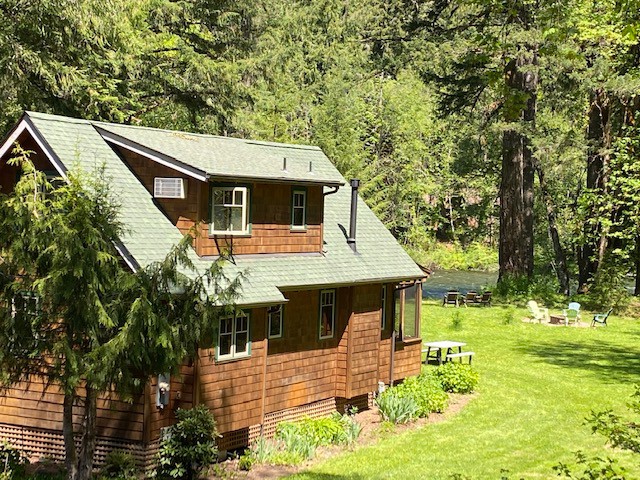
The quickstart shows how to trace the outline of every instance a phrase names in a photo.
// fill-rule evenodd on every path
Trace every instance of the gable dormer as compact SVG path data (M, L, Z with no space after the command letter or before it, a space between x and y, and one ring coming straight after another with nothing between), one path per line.
M196 251L201 256L215 256L224 251L235 255L256 254L321 254L323 247L323 234L324 186L338 187L343 184L342 178L319 148L313 147L256 142L233 138L198 135L138 127L99 125L97 130L126 163L140 181L154 197L156 203L176 227L185 235L199 222L200 230L195 242Z

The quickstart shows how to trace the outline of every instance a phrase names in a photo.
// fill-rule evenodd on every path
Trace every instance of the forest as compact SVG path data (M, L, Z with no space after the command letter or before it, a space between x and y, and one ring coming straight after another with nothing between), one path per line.
M346 178L361 178L363 198L420 264L447 266L447 258L463 255L463 267L485 268L497 265L501 284L514 286L543 282L559 294L585 292L610 298L628 277L640 278L640 140L637 132L640 115L640 8L635 0L43 0L0 0L0 129L5 134L24 110L190 131L320 146Z

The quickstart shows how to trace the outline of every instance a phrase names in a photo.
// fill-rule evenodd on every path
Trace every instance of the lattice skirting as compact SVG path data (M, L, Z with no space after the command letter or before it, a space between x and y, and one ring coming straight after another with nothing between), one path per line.
M65 458L63 432L25 427L0 423L0 440L5 440L25 453L34 461L44 458L58 462L63 462ZM126 441L103 437L97 437L96 451L94 458L94 466L99 469L104 463L106 455L113 450L122 450L131 454L140 468L147 470L153 467L159 444L158 440L146 445L141 443ZM78 436L75 441L78 447L81 442Z
M249 427L225 433L217 442L219 450L224 451L247 446L262 435L271 439L275 434L277 424L284 421L296 421L305 417L316 418L326 417L337 411L344 411L347 406L355 406L362 410L369 408L373 405L373 394L368 394L350 399L336 398L325 399L310 404L266 414L264 426L257 424ZM0 423L0 441L4 440L23 451L34 460L45 458L58 462L63 462L65 458L63 432L25 427ZM155 467L155 461L159 447L159 439L147 444L104 437L98 437L94 462L95 468L100 468L104 463L106 455L113 450L122 450L131 453L140 469L147 471ZM79 437L75 439L79 447Z
M351 399L342 399L330 398L294 408L282 410L265 415L265 421L262 430L262 435L268 438L272 438L275 434L277 424L284 421L295 421L306 417L315 418L327 417L336 411L344 411L345 405L356 406L361 410L369 408L373 405L373 394L359 396ZM219 450L223 451L248 446L261 435L261 426L258 424L245 428L226 433L217 441Z

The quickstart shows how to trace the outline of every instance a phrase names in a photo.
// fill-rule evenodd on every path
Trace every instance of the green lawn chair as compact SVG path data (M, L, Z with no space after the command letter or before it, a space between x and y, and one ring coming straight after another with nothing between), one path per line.
M563 310L563 315L565 318L565 326L572 322L576 325L580 322L580 307L581 307L580 303L574 302L570 302L567 309Z
M612 313L613 307L603 314L598 314L594 315L591 325L592 327L598 324L605 326L607 326L607 320L610 314Z

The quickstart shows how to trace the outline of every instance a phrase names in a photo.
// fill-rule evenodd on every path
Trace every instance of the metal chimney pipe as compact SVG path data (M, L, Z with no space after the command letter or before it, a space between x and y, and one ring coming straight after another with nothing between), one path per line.
M349 236L347 242L353 251L356 252L356 234L357 212L357 205L358 191L360 180L358 179L351 179L350 183L352 188L351 193L351 204L350 221Z

